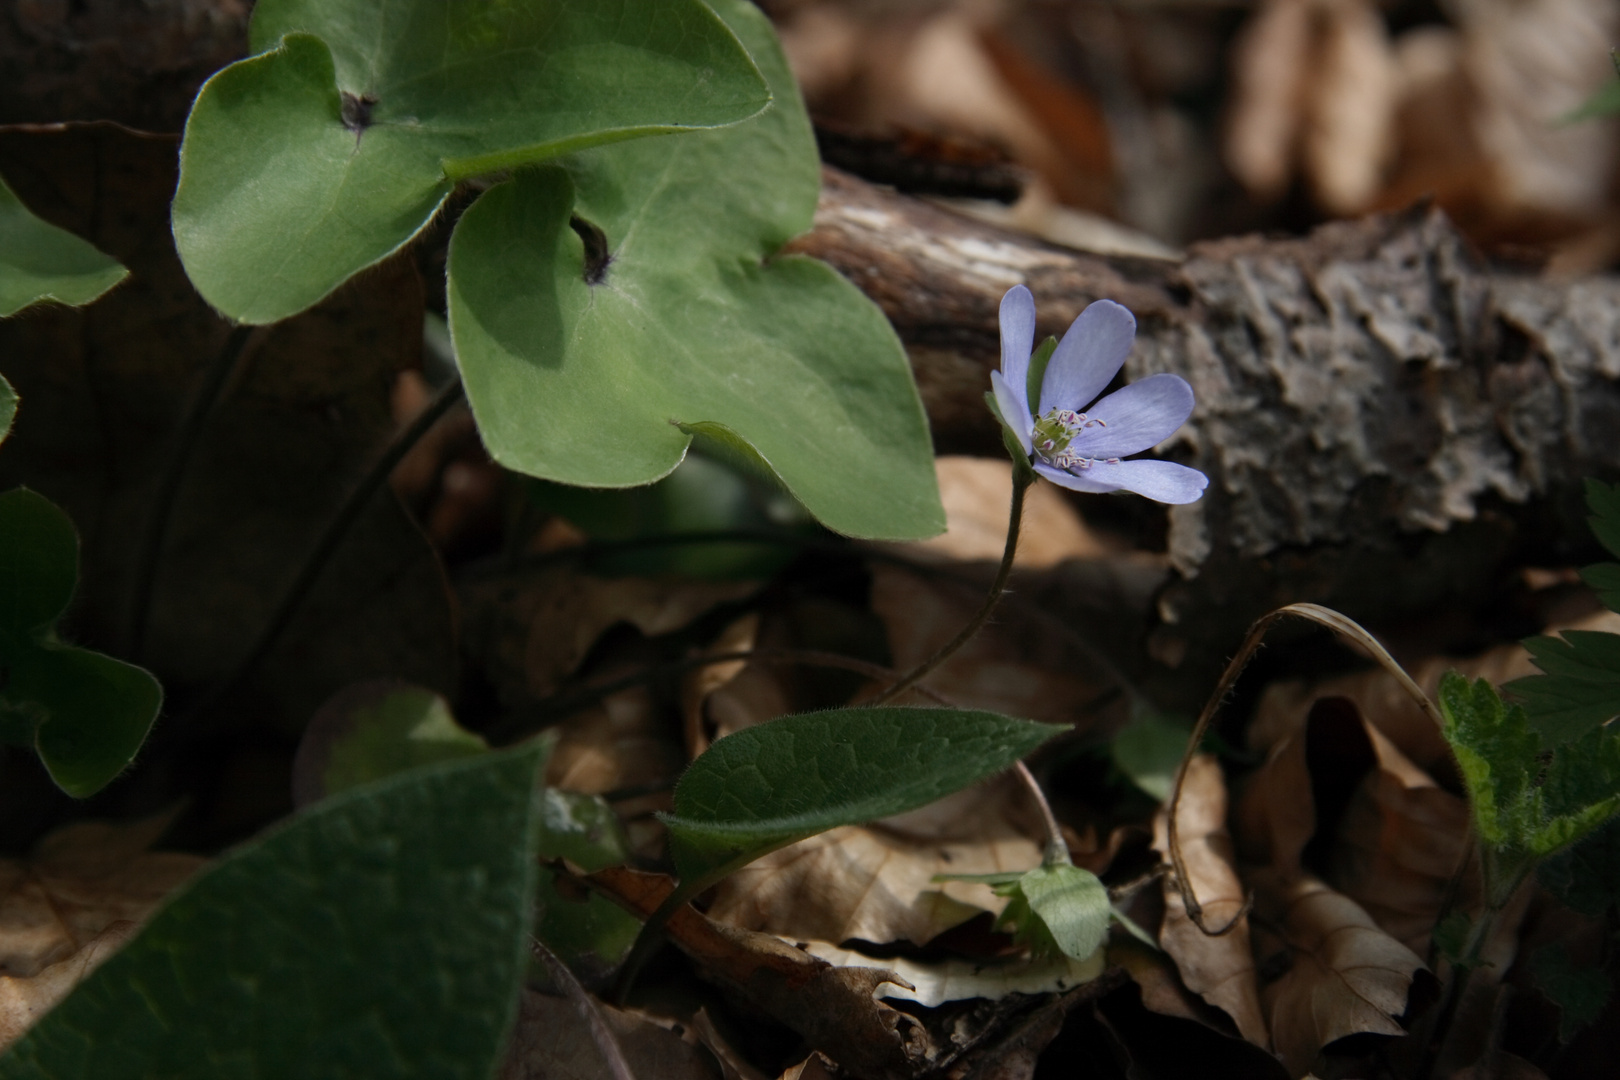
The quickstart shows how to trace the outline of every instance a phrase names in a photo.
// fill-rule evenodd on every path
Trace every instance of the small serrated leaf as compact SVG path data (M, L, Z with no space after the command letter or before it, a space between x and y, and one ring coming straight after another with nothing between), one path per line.
M1012 931L1015 938L1038 956L1066 955L1079 961L1089 958L1104 944L1113 912L1107 888L1092 872L1069 864L1039 866L1009 884L997 887L995 892L1010 899L996 925Z
M1586 584L1596 592L1600 600L1609 610L1620 612L1620 563L1600 563L1583 568L1580 572L1580 576Z
M480 1079L492 1075L503 1049L526 963L535 871L536 775L544 752L530 747L421 769L338 795L232 852L184 886L124 950L109 960L0 1058L3 1080L58 1078L212 1080L222 1076Z
M1593 533L1602 545L1613 555L1620 559L1620 484L1608 484L1589 477L1584 486L1586 501L1591 514L1588 520ZM1615 93L1620 97L1620 84L1614 84Z
M1538 868L1538 881L1563 903L1577 912L1598 919L1620 899L1620 819L1612 819L1572 847L1547 859Z
M1540 636L1523 641L1535 664L1545 674L1524 677L1506 684L1505 689L1522 699L1532 724L1550 747L1572 741L1620 714L1620 636L1599 631L1564 630L1560 637Z
M851 708L786 716L727 735L694 761L675 787L673 815L666 818L672 854L683 884L712 879L784 845L839 826L862 823L912 810L999 772L1065 728L979 711L927 708Z
M129 271L81 238L33 215L0 177L0 317L9 316L39 301L53 301L73 306L89 303L123 280ZM6 386L12 410L16 400ZM9 412L0 428L9 428Z
M1458 760L1479 832L1486 843L1499 848L1528 846L1540 816L1534 798L1531 774L1542 746L1522 707L1505 705L1488 680L1480 679L1471 684L1465 677L1453 671L1442 677L1438 699L1446 722L1444 733Z

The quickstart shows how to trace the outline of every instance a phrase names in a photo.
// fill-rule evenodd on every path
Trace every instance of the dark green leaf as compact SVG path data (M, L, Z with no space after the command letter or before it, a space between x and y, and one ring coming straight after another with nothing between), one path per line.
M1107 888L1092 872L1066 863L1035 868L1014 882L994 889L997 893L1010 899L996 925L1012 930L1015 938L1038 956L1066 955L1077 960L1089 959L1106 941L1112 909Z
M1585 496L1591 515L1588 520L1593 533L1604 547L1613 555L1620 559L1620 484L1612 485L1593 479L1587 479L1585 483ZM1616 96L1620 100L1620 84L1615 84Z
M1598 594L1600 601L1612 611L1620 611L1620 563L1600 563L1583 568L1580 572L1583 581Z
M480 1080L491 1075L504 1047L526 961L533 889L536 810L533 788L542 750L531 748L429 767L335 797L232 853L184 887L138 936L0 1058L0 1079L93 1077L97 1080L396 1077Z
M1535 637L1523 641L1537 667L1546 674L1525 677L1506 684L1505 689L1523 700L1533 726L1550 747L1574 740L1620 713L1620 635L1596 631L1565 630L1560 637Z
M672 853L683 884L713 878L798 839L844 825L860 823L912 810L999 772L1065 728L976 711L924 708L877 707L841 709L783 717L725 736L694 762L675 787L673 816L667 818Z
M1594 1022L1602 1013L1612 993L1611 981L1600 967L1577 967L1566 946L1555 944L1538 949L1531 959L1531 969L1538 987L1560 1010L1559 1041L1566 1044L1582 1029Z
M1605 729L1596 729L1556 750L1547 766L1546 775L1539 792L1545 820L1536 830L1530 849L1539 856L1544 856L1574 843L1611 818L1620 807L1620 735Z
M536 934L583 979L604 981L629 950L642 926L641 922L613 902L593 891L581 891L577 885L567 891L558 887L559 874L549 864L542 867L537 899ZM562 858L589 872L629 861L629 843L612 808L599 797L547 789L543 792L539 852L546 859Z
M18 398L14 390L4 377L0 377L0 442L9 432L16 413Z
M33 747L58 787L77 798L95 793L127 767L144 741L162 703L159 683L145 670L93 651L65 645L55 640L54 625L73 595L77 579L78 539L69 517L44 497L23 487L0 495L0 667L6 674L0 686L0 740Z
M762 117L726 130L596 149L573 157L560 169L532 170L485 193L463 216L451 245L448 282L451 329L480 431L496 460L520 472L581 487L628 487L668 475L698 434L734 459L771 472L820 522L848 535L897 539L932 535L943 528L927 426L903 351L883 314L844 278L818 260L776 254L783 243L809 228L817 199L819 171L810 124L765 16L744 0L724 0L714 5L746 44L771 83L776 102ZM609 261L589 260L583 238L600 231Z
M128 275L124 267L72 233L44 221L32 214L0 177L0 317L8 316L37 302L48 300L74 306L90 303Z
M1485 843L1499 848L1528 846L1541 818L1532 782L1541 746L1535 731L1530 726L1523 708L1505 705L1489 682L1483 679L1470 684L1464 676L1450 671L1441 680L1439 702L1446 722L1445 733L1459 764L1480 834Z
M1560 118L1562 122L1569 123L1612 116L1620 113L1620 82L1609 82L1596 92L1585 102L1574 110Z
M1566 851L1554 855L1538 867L1538 878L1542 885L1567 906L1583 914L1597 918L1620 899L1620 820L1612 819Z
M520 4L445 3L440 0L262 0L253 9L252 56L221 71L204 85L188 118L173 213L176 242L190 277L207 301L238 321L268 324L307 308L353 274L400 248L429 221L457 180L516 167L606 142L733 123L760 111L770 99L759 73L735 37L698 0L535 0Z

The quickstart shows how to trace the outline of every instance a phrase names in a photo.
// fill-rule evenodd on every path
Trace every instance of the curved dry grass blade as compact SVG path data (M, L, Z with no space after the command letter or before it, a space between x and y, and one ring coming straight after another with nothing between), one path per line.
M1248 902L1226 925L1213 930L1203 922L1203 910L1190 883L1177 832L1177 812L1187 771L1215 715L1249 661L1257 651L1265 635L1274 624L1288 617L1302 618L1322 625L1362 648L1396 680L1438 727L1443 727L1443 720L1437 706L1373 636L1352 619L1330 608L1312 603L1296 603L1274 610L1254 623L1204 706L1177 771L1168 803L1168 848L1174 871L1174 882L1183 898L1187 915L1202 932L1215 936L1231 931L1248 912Z

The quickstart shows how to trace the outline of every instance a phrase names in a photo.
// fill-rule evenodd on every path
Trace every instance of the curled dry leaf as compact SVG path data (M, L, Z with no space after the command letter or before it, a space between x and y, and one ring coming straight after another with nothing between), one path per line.
M1275 1048L1294 1077L1306 1075L1321 1048L1342 1037L1366 1032L1395 1036L1406 1034L1395 1018L1405 1013L1415 976L1425 968L1419 956L1378 928L1369 915L1351 900L1311 876L1288 881L1272 871L1259 871L1250 879L1256 891L1256 916L1258 924L1275 929L1280 938L1263 933L1261 945L1269 958L1288 965L1286 973L1268 985L1263 992Z
M1108 963L1101 950L1083 962L1065 956L1037 959L1011 958L998 962L984 963L953 958L924 964L901 957L880 961L910 984L910 988L897 983L884 984L876 994L884 999L913 1001L932 1008L948 1002L980 998L994 1000L1017 994L1064 993L1099 977ZM803 951L837 966L870 966L873 958L822 941L798 942Z
M1274 746L1268 762L1247 784L1235 815L1239 847L1247 861L1265 865L1285 880L1316 872L1363 907L1381 928L1419 954L1427 953L1430 935L1458 881L1468 845L1469 812L1465 800L1441 788L1344 698L1323 698L1313 705L1303 730Z
M695 962L705 978L733 991L799 1033L813 1047L825 1053L857 1075L914 1074L938 1052L925 1028L915 1019L875 999L879 987L901 979L891 971L875 968L835 967L796 948L777 937L722 924L687 906L675 912L667 925L667 937ZM665 876L617 868L590 875L590 883L645 919L673 890L673 882Z
M136 923L121 921L111 924L77 951L29 976L0 976L0 1051L12 1043L133 935L137 928Z
M1229 932L1219 936L1206 935L1188 916L1183 896L1171 877L1164 882L1165 914L1159 937L1161 946L1174 960L1187 987L1230 1016L1245 1039L1263 1048L1270 1045L1261 1006L1246 914ZM1190 885L1194 889L1206 924L1212 928L1226 925L1243 910L1246 895L1234 864L1233 842L1226 826L1227 794L1220 767L1214 756L1199 753L1188 766L1178 810L1178 838ZM1167 812L1162 809L1155 819L1155 849L1169 859Z

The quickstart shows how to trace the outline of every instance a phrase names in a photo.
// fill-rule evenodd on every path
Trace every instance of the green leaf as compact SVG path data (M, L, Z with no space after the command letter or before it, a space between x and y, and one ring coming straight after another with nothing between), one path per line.
M88 1077L107 1080L255 1077L484 1078L492 1074L504 1048L525 966L533 890L536 811L533 788L543 751L531 747L417 770L328 800L235 851L185 885L128 946L95 972L0 1058L0 1079Z
M1138 788L1161 802L1169 797L1175 774L1186 751L1191 726L1170 716L1144 709L1112 741L1112 753L1115 764Z
M315 713L305 731L294 764L295 799L301 804L428 764L488 753L486 740L458 725L445 698L431 690L387 679L357 684L339 692Z
M44 497L23 487L0 495L0 667L6 674L0 686L0 741L33 747L55 783L70 795L83 798L98 791L130 764L153 724L163 699L160 685L146 670L105 655L57 642L53 628L72 597L77 581L78 537L68 516Z
M1560 637L1533 637L1522 642L1543 674L1524 677L1508 683L1504 688L1523 700L1532 724L1549 746L1556 746L1576 739L1620 714L1620 635L1596 631L1565 630Z
M646 484L670 473L699 433L733 458L767 470L827 527L853 536L896 539L936 535L943 527L927 426L903 350L880 310L823 262L776 251L810 226L820 182L811 128L786 63L763 14L744 0L722 0L714 5L748 47L772 86L775 107L745 125L663 141L641 141L580 153L558 168L525 172L485 193L463 216L450 246L448 292L452 333L481 435L496 460L517 471L567 484L614 488Z
M1089 958L1104 944L1113 913L1107 887L1089 870L1067 864L1041 866L1022 875L1017 881L994 889L1010 901L998 920L998 926L1011 929L1015 938L1037 956L1066 955L1079 961Z
M1506 706L1488 681L1481 679L1471 684L1454 670L1441 679L1439 701L1446 724L1444 733L1457 758L1471 802L1475 821L1484 842L1498 848L1527 846L1541 821L1532 781L1541 745L1522 707Z
M585 981L605 981L633 945L642 923L620 907L595 891L580 892L577 885L566 891L558 887L559 873L549 865L542 866L537 896L536 934ZM589 872L630 861L629 844L615 811L600 797L546 789L542 796L539 854L546 859L562 858Z
M1594 918L1602 917L1610 906L1620 900L1620 819L1612 819L1567 850L1554 855L1538 866L1538 881L1563 903L1576 911Z
M1609 820L1620 808L1620 736L1605 729L1596 729L1577 740L1561 747L1553 753L1539 792L1545 820L1536 830L1530 845L1535 855L1544 856L1569 846Z
M203 297L230 317L246 323L271 323L307 308L357 272L398 250L429 222L457 180L529 164L602 143L735 123L760 111L770 99L760 74L733 35L699 0L534 0L524 3L445 3L441 0L262 0L254 8L251 35L254 56L223 69L204 84L187 121L173 215L175 239L187 272Z
M1567 948L1561 944L1553 944L1537 950L1531 960L1531 970L1537 985L1560 1010L1559 1042L1568 1044L1578 1032L1598 1019L1612 994L1612 983L1600 967L1577 967Z
M33 215L0 177L0 317L9 316L37 302L49 300L73 306L83 305L97 298L128 276L124 267L75 235ZM8 408L14 412L15 398L7 385ZM10 413L6 413L4 426L9 429Z
M1587 519L1594 534L1602 545L1614 556L1620 557L1620 485L1612 485L1590 478L1585 481L1584 487L1587 505L1592 515ZM1616 83L1617 97L1620 97L1620 83Z
M0 377L0 442L4 441L5 436L9 434L17 409L18 397L12 386L4 377Z
M1584 567L1579 573L1584 582L1597 593L1601 602L1612 611L1620 611L1620 563L1607 562Z
M842 709L786 716L725 736L694 761L675 787L673 815L666 818L673 857L683 885L715 878L786 844L836 827L870 821L914 809L999 772L1065 728L976 711L929 708L874 707Z
M1570 123L1613 116L1620 113L1620 82L1611 81L1598 90L1580 106L1559 118L1561 123Z

